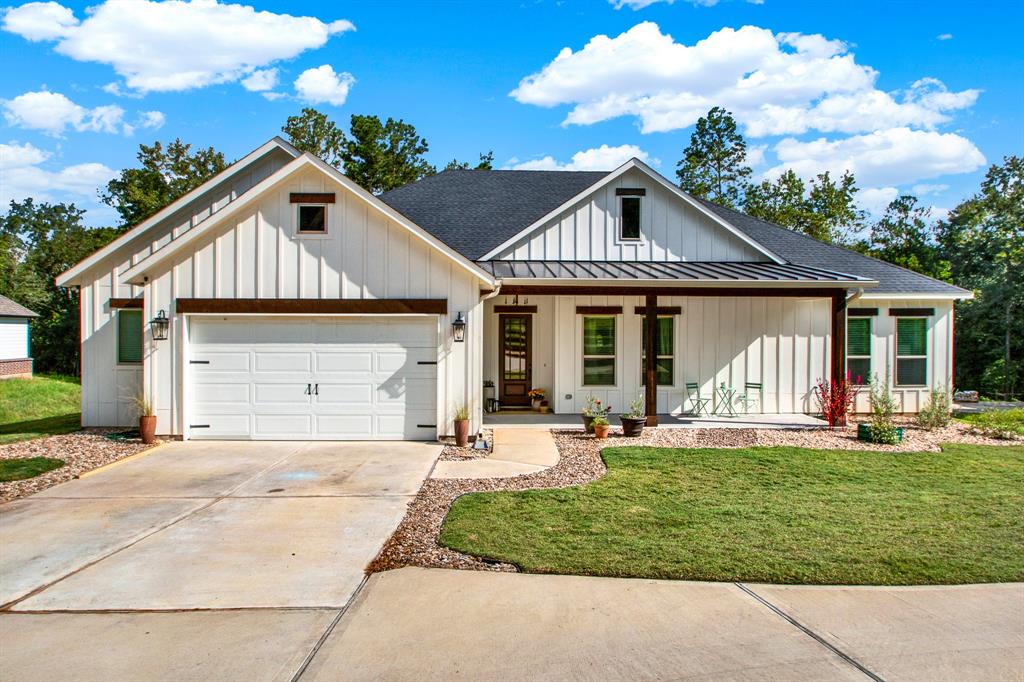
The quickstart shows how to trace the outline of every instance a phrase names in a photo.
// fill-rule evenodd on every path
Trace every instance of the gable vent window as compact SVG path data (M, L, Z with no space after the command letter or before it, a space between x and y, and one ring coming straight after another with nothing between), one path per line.
M327 205L298 205L298 233L323 234L327 232Z
M642 188L619 188L615 191L619 199L620 216L619 221L619 237L623 240L641 240L641 221L642 199L646 191Z

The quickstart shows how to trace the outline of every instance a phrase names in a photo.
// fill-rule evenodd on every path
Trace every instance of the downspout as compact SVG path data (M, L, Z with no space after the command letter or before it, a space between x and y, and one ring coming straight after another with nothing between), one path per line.
M853 294L847 297L846 301L847 307L851 303L859 299L864 293L864 288L857 288Z

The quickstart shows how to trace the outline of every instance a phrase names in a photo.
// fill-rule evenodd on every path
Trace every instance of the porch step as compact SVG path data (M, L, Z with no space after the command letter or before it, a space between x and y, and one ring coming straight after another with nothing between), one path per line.
M492 454L486 458L462 461L443 461L437 463L431 477L439 479L472 478L507 478L542 471L556 464L560 458L550 430L539 428L495 428L492 435L493 441Z

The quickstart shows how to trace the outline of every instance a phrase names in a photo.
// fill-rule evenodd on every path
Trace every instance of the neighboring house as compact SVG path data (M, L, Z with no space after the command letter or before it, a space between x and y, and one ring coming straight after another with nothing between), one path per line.
M37 318L38 314L3 296L0 296L0 379L31 377L33 372L33 362L31 355L29 323L32 318Z
M143 391L155 404L159 432L188 438L321 439L431 439L451 432L454 408L469 405L474 432L482 425L484 381L494 381L504 406L526 404L526 390L545 387L556 413L576 412L592 394L619 409L643 395L650 414L688 410L686 383L696 383L705 398L721 383L741 389L749 382L762 385L757 413L813 413L815 380L852 374L888 377L904 411L917 411L932 388L951 383L953 302L969 292L690 197L635 158L612 173L450 170L374 198L330 165L275 138L60 276L59 286L81 286L83 425L127 425L134 421L131 396ZM658 340L651 359L644 355L644 328Z

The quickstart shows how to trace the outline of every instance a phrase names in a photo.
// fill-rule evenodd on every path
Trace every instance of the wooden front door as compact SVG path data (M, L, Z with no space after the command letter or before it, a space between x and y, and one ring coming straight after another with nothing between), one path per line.
M502 406L529 406L531 401L528 392L532 389L531 315L504 314L499 316L499 361L500 373L499 400Z

